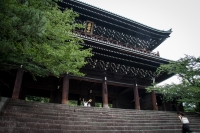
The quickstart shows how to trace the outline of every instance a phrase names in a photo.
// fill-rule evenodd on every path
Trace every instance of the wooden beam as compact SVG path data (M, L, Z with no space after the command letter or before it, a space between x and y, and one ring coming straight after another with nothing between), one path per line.
M102 79L95 78L85 77L81 77L70 75L71 76L68 78L73 79L84 81L91 82L99 83L102 83ZM134 84L125 83L119 82L108 80L107 81L107 85L119 86L124 87L128 87L129 88L134 86ZM138 84L138 88L140 89L144 89L148 86L139 85Z
M71 76L68 78L73 79L84 81L91 82L99 83L102 83L102 79L99 79L87 77L81 77L69 75Z

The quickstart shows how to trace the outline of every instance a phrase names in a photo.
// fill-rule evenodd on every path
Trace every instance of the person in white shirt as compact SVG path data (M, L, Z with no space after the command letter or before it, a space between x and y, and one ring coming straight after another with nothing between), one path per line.
M90 107L91 107L91 104L88 102L87 106Z
M84 106L87 106L89 104L87 103L89 102L85 101L83 102Z
M193 132L190 130L189 123L189 119L188 121L187 116L186 118L182 112L177 112L177 114L181 122L182 126L182 133L188 133Z
M83 97L83 104L86 108L88 104L88 103L86 100L85 102Z
M83 99L83 105L86 107L91 107L91 104L90 104L92 101L92 99L87 100L89 101L84 101L84 97Z

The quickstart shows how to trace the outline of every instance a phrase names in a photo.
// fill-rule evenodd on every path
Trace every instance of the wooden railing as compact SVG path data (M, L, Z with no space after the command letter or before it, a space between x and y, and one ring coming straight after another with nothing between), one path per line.
M111 38L108 38L101 36L93 34L90 34L86 32L79 30L74 30L73 33L80 35L81 35L95 39L103 41L108 43L112 43L113 44L122 46L127 48L132 49L145 53L156 56L160 57L160 55L158 51L156 52L158 53L153 52L149 50L144 49L146 48L142 48L134 47L133 45L120 42Z

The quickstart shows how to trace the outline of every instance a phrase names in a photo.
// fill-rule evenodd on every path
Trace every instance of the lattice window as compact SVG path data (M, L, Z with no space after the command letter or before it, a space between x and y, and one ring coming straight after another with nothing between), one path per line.
M145 40L134 36L129 34L126 34L122 32L117 31L111 28L98 25L93 22L86 20L88 21L79 20L81 19L76 19L76 22L79 23L86 24L86 28L84 30L86 33L91 34L97 35L102 37L109 38L106 40L108 40L112 43L120 43L120 45L125 45L131 47L142 49L146 49L146 50L150 49L158 44L158 41L160 41L164 38L159 38L159 40L158 40L148 37L147 36Z
M86 66L87 68L99 70L103 71L107 71L109 72L122 74L126 75L130 75L136 77L145 78L152 79L150 78L157 76L154 74L156 73L152 71L139 68L128 66L122 64L118 64L111 62L106 62L102 60L99 60L90 58L88 59L87 60L88 64Z

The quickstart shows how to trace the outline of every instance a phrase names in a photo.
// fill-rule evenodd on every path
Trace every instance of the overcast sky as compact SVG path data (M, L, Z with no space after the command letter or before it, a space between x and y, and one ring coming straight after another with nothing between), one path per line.
M196 57L200 57L200 44L199 46L200 38L200 0L80 0L89 4L103 9L119 15L130 19L146 25L160 30L168 30L172 28L172 33L168 39L164 41L161 45L157 47L154 51L159 51L161 57L172 60L177 60L181 57L184 57L184 54L192 55ZM163 83L170 83L174 81L177 82L176 77L167 80Z

